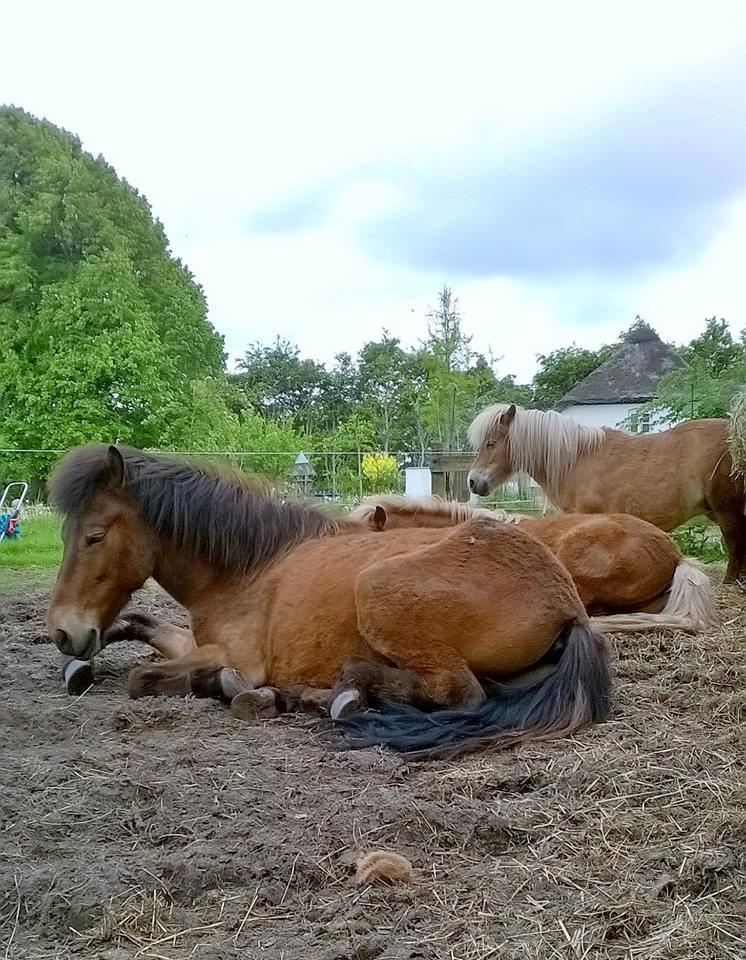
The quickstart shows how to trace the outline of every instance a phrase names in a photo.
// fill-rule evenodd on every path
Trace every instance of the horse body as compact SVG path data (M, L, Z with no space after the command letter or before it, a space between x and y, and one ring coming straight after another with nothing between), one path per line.
M413 701L462 709L454 732L424 716L399 718L385 736L379 730L373 741L428 748L456 740L480 741L488 730L492 742L565 734L606 713L609 687L604 640L590 628L583 605L566 570L546 547L518 529L478 517L451 530L407 529L380 538L368 532L338 536L340 526L316 510L279 503L182 463L130 450L99 447L73 450L50 481L53 500L67 516L63 530L65 553L48 612L48 630L64 654L92 657L132 593L151 575L191 612L192 632L170 633L163 651L172 660L136 668L129 681L133 695L197 692L225 697L241 687L348 684L360 676L359 661L370 663L378 680L394 674ZM538 685L504 700L487 701L478 677L513 677L536 665L552 650L560 654L555 670ZM354 721L361 737L379 721L365 716ZM204 515L221 526L203 528ZM241 679L226 680L226 667Z
M677 546L665 532L645 521L627 514L562 514L554 516L534 517L489 510L442 500L436 497L409 498L392 495L370 498L350 513L349 520L379 531L422 525L448 527L481 516L492 516L498 521L511 524L520 523L520 529L547 545L570 574L586 608L604 630L620 632L667 628L695 631L705 630L718 622L708 575L682 556Z
M470 427L470 438L477 454L468 478L472 491L486 493L519 472L532 476L559 510L575 513L629 513L667 532L694 516L705 514L719 523L729 556L725 580L730 582L746 574L746 495L743 478L735 476L728 446L729 421L716 419L689 421L655 434L632 435L616 429L586 427L566 416L552 411L523 410L513 405L496 405L481 412Z
M567 471L562 483L548 494L563 512L588 513L627 513L643 519L668 533L692 517L702 514L714 516L722 501L722 491L717 488L719 466L723 464L728 472L731 458L727 450L727 421L713 419L687 422L656 434L632 435L619 430L604 427L605 441L595 452L583 454Z

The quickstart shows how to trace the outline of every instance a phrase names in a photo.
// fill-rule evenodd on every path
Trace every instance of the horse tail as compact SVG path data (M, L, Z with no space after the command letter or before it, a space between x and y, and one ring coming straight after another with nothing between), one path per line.
M345 731L344 746L358 748L381 745L419 757L451 756L483 746L504 748L523 742L545 740L568 736L588 724L606 719L610 713L611 689L608 646L605 637L584 620L573 620L560 637L563 647L560 657L551 673L535 682L520 686L494 684L495 692L477 707L466 709L441 709L428 713L407 705L384 702L381 711L370 710L348 716L338 721Z
M711 581L702 566L690 558L682 558L674 571L666 604L660 613L634 613L592 617L591 624L599 630L611 633L632 633L655 629L669 629L695 633L706 632L716 627L719 621Z

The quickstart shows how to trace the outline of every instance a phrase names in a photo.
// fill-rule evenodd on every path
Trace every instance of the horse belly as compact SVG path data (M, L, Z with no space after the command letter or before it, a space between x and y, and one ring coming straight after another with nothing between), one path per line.
M267 662L268 682L281 688L296 684L324 687L332 686L345 662L355 657L371 658L372 652L359 633L354 598L354 584L342 576L337 582L320 589L313 583L290 582L278 591L267 626L268 655Z
M630 514L668 532L705 509L704 467L699 462L703 452L683 445L672 437L665 438L665 434L651 434L644 437L609 436L602 454L582 458L567 474L558 500L561 510L571 513L589 513ZM709 448L704 455L709 461Z
M309 541L284 558L272 571L273 598L265 620L267 682L279 687L300 684L321 687L332 686L343 665L351 658L371 659L376 656L360 634L355 597L355 584L360 571L375 562L381 556L406 552L443 536L441 531L405 530L383 536L375 533Z

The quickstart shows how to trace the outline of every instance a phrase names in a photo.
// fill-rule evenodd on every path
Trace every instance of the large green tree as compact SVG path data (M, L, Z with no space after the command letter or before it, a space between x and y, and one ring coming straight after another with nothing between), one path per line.
M658 386L658 397L645 408L662 420L672 422L684 419L728 416L734 396L746 388L746 346L743 332L740 340L734 339L725 320L713 317L706 320L704 331L678 352L684 364L663 377Z
M421 406L421 416L426 427L428 440L449 449L465 448L468 427L475 415L485 406L497 402L528 403L531 398L530 388L517 384L513 376L497 377L494 360L474 351L471 347L471 337L465 333L457 299L449 287L444 286L439 293L437 306L427 313L428 335L420 350L420 361L426 372L426 389Z
M357 371L357 393L359 404L359 413L372 424L379 449L404 451L418 448L422 434L421 411L421 396L426 383L426 370L420 356L402 348L400 340L384 330L380 340L366 343L359 353Z
M63 448L80 441L119 440L142 446L160 445L170 435L191 446L195 408L208 390L213 411L210 427L223 432L230 412L223 402L224 360L222 340L207 320L204 295L185 266L172 256L162 227L153 217L148 203L103 160L84 152L77 138L16 108L0 107L0 418L5 445L26 448ZM25 462L23 469L44 473L46 464ZM191 386L195 380L206 385L199 396Z
M539 368L532 382L533 393L532 402L541 409L548 409L556 405L565 394L595 370L610 357L614 349L612 345L603 345L595 351L579 347L574 344L568 347L560 348L549 353L538 355Z
M273 419L286 419L292 421L297 428L311 433L323 418L323 397L330 383L330 375L323 365L313 360L301 358L299 347L278 336L271 345L251 344L238 364L239 373L233 378L256 410Z

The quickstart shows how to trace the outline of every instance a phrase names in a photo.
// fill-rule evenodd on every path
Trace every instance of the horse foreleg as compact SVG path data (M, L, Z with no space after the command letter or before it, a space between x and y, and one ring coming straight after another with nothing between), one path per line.
M147 696L185 696L190 695L218 699L228 703L241 692L251 689L251 684L237 671L228 666L226 650L215 644L209 644L196 649L187 655L174 660L144 664L134 668L128 676L128 690L130 697L135 699Z
M93 661L89 660L82 661L67 655L62 655L60 659L61 674L65 684L66 692L72 696L78 696L84 693L93 683L94 678Z
M192 630L161 621L142 611L133 611L120 618L104 635L104 645L124 640L138 640L150 646L168 660L176 660L197 650Z
M281 690L267 686L250 689L237 694L231 701L231 712L234 717L243 720L268 719L283 713L305 713L317 716L329 716L334 693L332 689L312 687L300 684Z
M191 630L160 621L145 612L135 611L119 619L106 630L103 637L103 647L126 640L136 640L146 643L166 659L174 660L187 655L197 649ZM77 696L81 694L93 684L95 676L93 660L79 660L73 657L63 655L60 660L60 671L68 694Z

